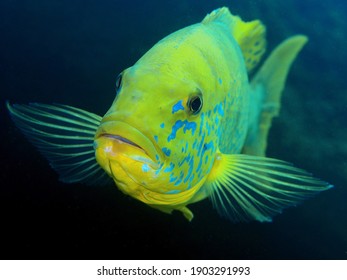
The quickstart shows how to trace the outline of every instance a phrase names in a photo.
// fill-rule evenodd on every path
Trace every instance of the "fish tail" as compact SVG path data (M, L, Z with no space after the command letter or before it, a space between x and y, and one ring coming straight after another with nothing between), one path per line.
M284 41L274 50L255 76L251 83L251 98L252 102L250 112L250 124L245 145L242 153L253 155L264 156L266 150L268 133L272 123L272 119L279 114L281 97L289 70L293 62L300 51L307 41L307 37L302 35L296 35Z
M95 114L70 106L57 104L53 105L34 103L27 105L23 105L15 104L11 105L8 101L6 105L12 119L16 125L25 135L28 139L41 153L50 163L53 169L58 172L61 181L68 183L83 182L89 185L95 185L109 183L110 179L97 163L95 159L94 144L94 136L102 118Z

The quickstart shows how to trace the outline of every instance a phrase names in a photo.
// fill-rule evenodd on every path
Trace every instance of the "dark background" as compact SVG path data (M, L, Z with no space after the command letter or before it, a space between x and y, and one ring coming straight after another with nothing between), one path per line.
M347 4L339 0L318 2L313 0L281 1L113 1L109 0L47 1L1 0L0 5L0 101L1 142L0 183L1 259L245 259L347 259L347 143L346 121L347 111L346 52ZM90 187L79 184L63 184L44 158L28 143L11 121L4 105L6 100L17 103L35 102L68 104L103 115L113 100L115 93L115 80L119 72L135 63L154 43L175 30L200 21L209 11L224 5L229 6L231 11L246 20L261 19L268 28L269 50L291 34L302 33L310 36L310 41L296 61L290 74L283 99L281 116L275 120L270 136L268 152L270 156L290 161L335 185L335 189L325 192L297 207L288 209L271 223L233 224L219 217L207 200L191 206L196 218L189 224L179 213L167 215L152 209L122 194L114 187Z

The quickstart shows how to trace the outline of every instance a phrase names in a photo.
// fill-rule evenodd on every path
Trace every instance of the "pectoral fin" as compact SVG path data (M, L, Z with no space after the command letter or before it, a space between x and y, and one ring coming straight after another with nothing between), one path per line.
M59 173L61 181L69 183L79 182L83 182L89 185L101 185L112 183L112 181L96 162L93 145L94 145L94 136L102 118L95 114L80 109L65 105L52 105L33 103L26 105L21 105L17 104L11 105L7 102L7 107L13 120L17 126L48 160L53 168Z
M313 177L305 171L294 167L289 163L271 158L252 156L242 154L232 155L219 154L211 173L206 184L211 190L211 199L214 206L221 215L226 217L234 222L256 220L263 222L267 222L271 221L273 216L279 213L285 208L296 205L302 201L320 192L333 187L327 183Z

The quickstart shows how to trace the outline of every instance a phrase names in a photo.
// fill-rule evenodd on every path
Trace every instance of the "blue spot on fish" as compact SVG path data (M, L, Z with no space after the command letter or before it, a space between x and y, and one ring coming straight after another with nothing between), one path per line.
M169 180L171 183L177 180L177 176L176 178L171 172L170 176L170 180Z
M174 185L177 186L181 183L183 179L184 174L181 170L180 175L180 177L178 179L175 183Z
M218 103L220 104L217 104L213 111L214 111L214 113L218 112L219 115L224 116L224 111L222 103Z
M165 168L164 171L165 172L171 172L174 168L174 164L170 162L170 163L169 167Z
M142 166L142 170L143 172L147 172L151 169L150 168L148 164L143 164Z
M214 147L214 145L212 139L209 143L205 143L202 150L202 153L199 160L198 166L196 170L196 172L199 172L198 177L202 176L201 175L202 160L204 156L204 154L207 150L215 148ZM205 163L207 162L205 158Z
M198 156L200 156L202 151L202 146L204 142L205 136L205 132L202 137L201 141L198 148Z
M224 116L224 112L222 104L220 103L218 106L217 110L218 110L219 115Z
M179 129L183 127L183 131L185 134L187 130L191 130L192 131L192 135L194 135L196 128L196 122L188 122L187 120L181 121L183 120L177 120L174 125L173 125L171 134L169 135L167 139L168 141L169 142L174 139L176 138L176 134Z
M196 138L193 144L192 148L195 149L196 145L197 145L197 141L198 141Z
M203 126L204 122L204 116L205 118L204 113L201 113L200 126L199 132L199 136L201 136Z
M191 130L192 131L192 135L194 135L196 128L196 122L188 122L186 119L185 121L185 128L184 126L183 130L185 134L187 130Z
M185 189L187 190L191 189L192 185L192 182L195 176L195 174L192 174L192 175L188 183L188 187Z
M182 100L178 101L174 106L173 104L172 110L172 114L173 114L180 110L184 110L184 106L182 104Z
M161 128L164 128L165 126L164 122L163 124L162 122L160 125Z
M220 78L219 77L218 81L221 86L222 83L222 79Z
M188 173L184 180L184 183L186 183L189 179L191 177L194 165L194 157L191 157L189 161L189 168Z
M158 143L158 136L156 135L155 134L154 138L157 143Z
M180 193L180 190L169 190L171 191L167 191L166 194L175 194Z
M170 156L171 152L171 150L165 147L163 147L162 150L166 156Z

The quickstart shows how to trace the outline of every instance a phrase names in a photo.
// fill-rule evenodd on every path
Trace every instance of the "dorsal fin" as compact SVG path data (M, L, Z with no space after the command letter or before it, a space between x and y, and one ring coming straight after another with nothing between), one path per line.
M258 20L256 20L249 22L244 22L240 17L231 14L228 8L224 7L213 11L204 18L202 22L204 24L208 24L214 22L219 22L225 24L230 28L232 35L239 45L244 57L247 70L249 73L258 64L266 50L266 42L265 38L266 30L265 26Z

